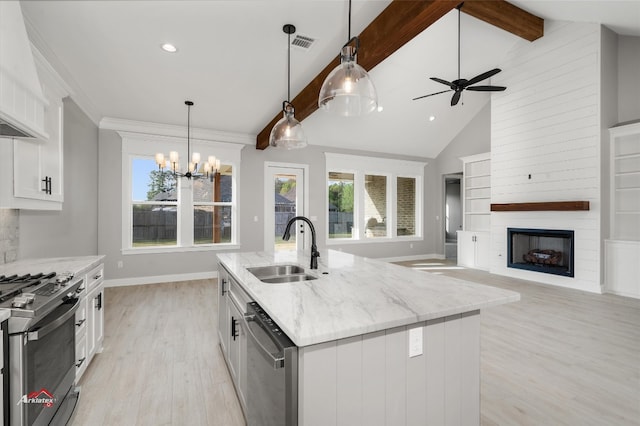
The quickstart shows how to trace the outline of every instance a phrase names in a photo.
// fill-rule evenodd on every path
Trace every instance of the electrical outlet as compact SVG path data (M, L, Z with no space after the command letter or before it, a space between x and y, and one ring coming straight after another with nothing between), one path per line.
M253 220L255 221L253 222L258 222L258 216L254 216Z
M414 248L413 247L413 243L410 243L410 249Z
M117 262L117 267L118 269L122 269L123 267L123 261L121 260Z
M423 354L423 327L417 327L409 330L409 357L413 357L418 356Z

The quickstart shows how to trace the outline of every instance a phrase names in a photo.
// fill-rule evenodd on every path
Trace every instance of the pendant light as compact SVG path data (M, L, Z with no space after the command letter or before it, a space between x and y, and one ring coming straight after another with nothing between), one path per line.
M201 160L201 154L195 151L191 156L190 147L190 110L194 103L188 100L184 102L188 109L187 118L187 158L192 158L188 165L187 171L183 173L179 171L179 156L177 151L170 151L168 158L162 153L156 153L155 158L157 164L160 170L168 169L176 178L180 177L184 177L190 180L206 177L213 181L213 179L220 169L220 160L213 156L208 156L207 161L202 166L202 172L199 172L198 167Z
M341 63L326 77L319 93L318 104L319 108L347 117L365 115L377 109L378 103L376 90L366 70L355 62L360 42L357 36L351 37L351 0L349 0L348 35L349 39L342 48L340 56Z
M287 100L283 102L282 106L283 112L283 118L278 121L271 131L269 140L271 146L280 148L291 149L303 148L307 146L307 140L300 122L295 117L295 109L290 100L290 58L291 44L290 40L291 34L295 33L296 29L294 25L288 24L283 26L283 30L288 36L288 53L287 96Z

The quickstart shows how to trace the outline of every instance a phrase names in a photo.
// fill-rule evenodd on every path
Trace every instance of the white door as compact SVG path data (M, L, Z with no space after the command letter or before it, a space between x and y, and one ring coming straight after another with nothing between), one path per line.
M303 250L305 246L305 234L306 224L301 221L296 222L291 229L289 241L283 241L282 237L287 223L292 218L296 216L304 216L307 203L305 187L305 177L308 173L308 166L304 165L273 163L265 163L265 212L264 243L265 251L292 250Z

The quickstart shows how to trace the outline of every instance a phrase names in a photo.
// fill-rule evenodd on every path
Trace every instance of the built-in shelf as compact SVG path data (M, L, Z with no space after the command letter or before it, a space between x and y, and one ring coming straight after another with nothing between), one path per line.
M610 168L611 175L610 184L611 207L610 234L611 240L634 241L640 241L640 198L638 193L640 189L640 122L626 125L610 128ZM615 264L608 267L620 268L623 266Z
M463 224L463 229L467 231L476 231L490 228L490 178L491 169L490 166L490 153L485 153L461 158L463 165L463 209L464 213Z
M498 212L530 211L589 211L589 201L557 201L555 202L539 202L517 203L491 204L491 211Z

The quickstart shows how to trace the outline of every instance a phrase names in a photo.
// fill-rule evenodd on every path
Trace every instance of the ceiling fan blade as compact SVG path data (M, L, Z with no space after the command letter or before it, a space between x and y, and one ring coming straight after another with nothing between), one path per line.
M454 88L454 84L445 80L434 77L429 78L432 80L451 87L452 89Z
M461 95L461 91L456 91L453 96L451 100L451 106L455 106L458 102L460 98Z
M491 77L501 71L501 69L497 68L494 69L489 71L488 71L477 76L467 81L465 85L462 87L467 87L481 81Z
M416 100L432 96L448 92L453 91L451 90L444 90L446 91L442 91L425 95L418 97L412 99L412 100Z
M506 90L506 87L500 86L474 86L470 87L467 87L466 90L473 91L482 91L487 92L502 91Z

